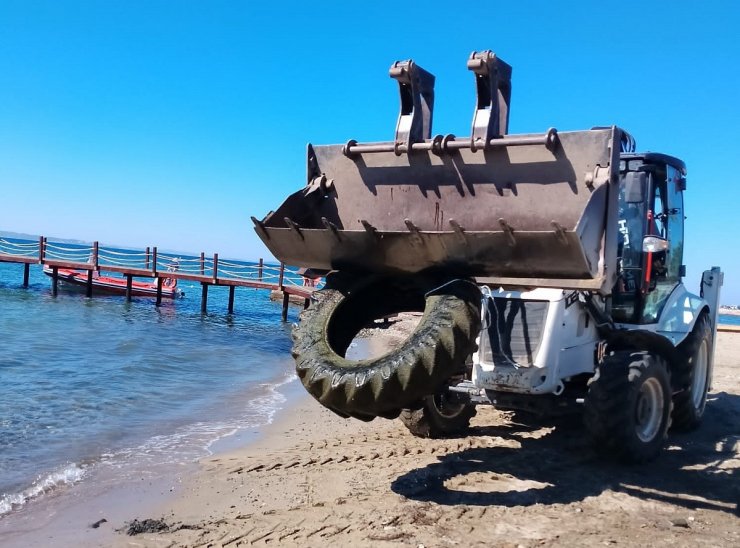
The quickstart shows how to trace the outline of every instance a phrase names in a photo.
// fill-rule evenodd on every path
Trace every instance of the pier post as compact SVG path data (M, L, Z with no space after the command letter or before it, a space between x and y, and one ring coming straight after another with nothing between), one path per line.
M150 261L150 248L148 247L146 247L145 254L145 269L149 269Z
M228 314L233 314L234 302L235 286L233 285L232 284L229 288L228 309Z
M24 263L23 285L23 287L28 287L29 285L29 276L30 264L28 263Z
M207 306L208 288L208 284L204 282L201 282L202 287L201 306L201 313L206 313L207 311Z
M126 288L126 300L130 302L131 301L132 293L132 278L133 278L131 274L126 274L126 281L127 279Z
M204 252L200 252L200 275L203 276L205 275L205 256Z
M43 264L45 257L45 240L46 240L44 236L40 236L39 239L39 263Z
M261 258L259 259L258 270L258 280L261 281L262 281L263 277L263 266L264 266L263 262L263 258Z
M161 277L157 277L157 285L156 304L157 308L161 305L162 297L162 292L163 278ZM155 257L156 255L156 250L155 252ZM155 263L156 265L156 260Z
M213 277L214 283L217 283L218 271L218 253L214 253L213 260Z
M282 321L285 322L287 321L289 301L289 294L285 291L284 284L284 280L285 264L281 262L280 266L279 275L278 286L279 290L283 293L282 310Z
M53 265L52 270L52 296L56 297L58 293L58 267Z
M286 323L288 315L289 297L290 297L288 293L283 289L282 313L282 321Z
M99 270L99 243L100 242L97 241L93 242L93 269L97 271Z
M157 269L157 247L155 246L152 251L152 270L155 275L156 275Z
M87 272L86 295L89 298L91 298L93 293L93 283L94 271L97 271L98 267L98 259L99 245L98 241L94 241L93 244L90 269Z
M90 298L92 297L93 281L93 271L92 267L87 271L86 290L86 297Z

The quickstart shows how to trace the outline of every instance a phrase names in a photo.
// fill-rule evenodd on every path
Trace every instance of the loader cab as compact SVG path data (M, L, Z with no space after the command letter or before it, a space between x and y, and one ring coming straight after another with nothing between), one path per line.
M618 323L641 324L656 323L670 294L681 281L685 269L682 263L684 238L684 225L683 192L685 188L685 164L676 158L656 153L636 154L621 154L620 163L620 172L618 230L618 278L612 293L612 318Z

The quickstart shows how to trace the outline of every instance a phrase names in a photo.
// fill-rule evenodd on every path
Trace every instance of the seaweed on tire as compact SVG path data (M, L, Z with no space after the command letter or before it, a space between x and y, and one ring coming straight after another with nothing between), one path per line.
M302 312L299 323L294 329L292 354L296 362L296 371L304 386L320 403L340 415L371 421L376 416L392 418L424 397L437 391L449 377L456 373L473 350L480 325L480 291L471 280L446 280L434 277L416 276L390 278L370 277L360 280L334 275L327 280L327 286L314 294L312 305ZM413 333L398 347L379 357L361 360L348 360L343 356L357 333L371 321L399 312L423 310L424 314Z

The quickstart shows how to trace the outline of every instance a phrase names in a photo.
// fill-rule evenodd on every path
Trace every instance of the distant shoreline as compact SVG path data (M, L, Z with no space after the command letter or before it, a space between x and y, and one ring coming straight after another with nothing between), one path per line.
M740 309L734 309L722 307L719 308L719 313L725 315L740 316Z

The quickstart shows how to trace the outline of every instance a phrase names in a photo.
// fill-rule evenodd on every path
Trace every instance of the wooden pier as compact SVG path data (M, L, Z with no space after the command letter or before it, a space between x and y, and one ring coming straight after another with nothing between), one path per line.
M197 258L183 258L173 255L158 253L157 247L147 248L144 252L128 251L100 247L97 241L90 247L65 245L49 242L46 237L40 236L37 242L31 241L14 242L0 238L0 262L23 264L23 287L29 286L29 265L36 264L51 269L52 295L57 296L59 280L58 269L67 269L87 272L86 296L93 297L93 277L101 272L121 274L126 280L126 300L132 300L132 282L134 278L148 278L156 281L156 306L161 306L163 279L170 278L201 283L201 312L207 312L208 290L210 286L225 286L229 288L228 312L233 314L235 289L241 287L262 289L282 293L282 317L285 322L291 297L303 299L304 306L308 306L310 297L314 290L313 281L298 274L297 270L282 264L278 266L268 265L261 259L256 263L237 263L219 259L218 253L207 257L203 252Z

